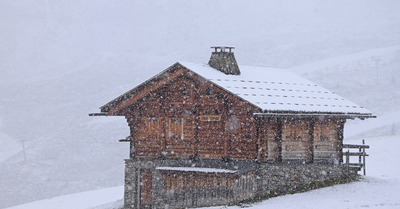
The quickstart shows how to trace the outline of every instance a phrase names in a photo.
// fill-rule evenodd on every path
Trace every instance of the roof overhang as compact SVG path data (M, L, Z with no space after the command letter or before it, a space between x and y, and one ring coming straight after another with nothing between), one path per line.
M367 114L349 113L333 113L313 112L273 112L267 111L269 112L257 113L253 113L254 118L279 118L277 117L284 118L307 118L316 117L333 118L350 119L354 119L358 118L362 120L369 118L376 118L376 116L371 114Z
M254 115L255 118L303 118L318 117L331 118L354 119L358 118L362 120L369 118L375 118L377 117L367 110L361 110L337 109L296 109L288 108L285 110L280 107L277 102L271 103L279 106L272 107L273 111L268 107L257 105L259 102L250 101L251 96L246 97L246 94L235 92L227 87L225 89L223 81L232 79L231 77L224 79L223 77L215 79L211 76L204 76L208 74L202 71L212 70L205 67L194 66L195 70L189 68L177 62L163 71L142 83L129 91L106 104L100 107L100 113L92 113L88 116L122 116L121 111L134 103L156 89L170 82L176 78L185 74L190 76L194 76L208 83L212 83L216 87L222 90L248 104L258 109ZM318 85L308 82L306 86L311 88ZM316 89L324 93L329 93L329 91L324 89ZM272 95L260 94L262 96L272 96L274 93L269 93ZM259 89L257 86L253 87L250 86L250 89ZM344 100L346 99L333 97L339 100ZM260 81L255 81L256 85L258 83L263 83ZM291 95L287 95L281 98L287 98ZM276 90L279 90L277 86L273 86ZM270 84L274 82L266 82ZM244 77L243 83L246 80ZM328 100L332 98L327 98Z
M119 111L127 107L146 95L153 90L162 86L176 78L185 74L193 76L194 75L205 82L210 83L217 88L228 93L234 97L239 99L244 102L254 107L259 109L261 112L261 108L227 90L216 83L211 81L208 79L177 62L173 65L139 85L127 92L123 94L115 99L100 107L101 113L90 113L89 116L120 116ZM155 88L147 87L145 86L155 86Z
M108 113L106 112L103 112L99 113L89 113L89 116L108 116Z

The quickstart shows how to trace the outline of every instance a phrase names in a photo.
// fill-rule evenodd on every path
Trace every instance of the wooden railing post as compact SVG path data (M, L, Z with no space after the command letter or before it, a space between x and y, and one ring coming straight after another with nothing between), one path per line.
M349 160L350 162L349 157L349 150L347 150L346 155L346 164L347 172L348 176L350 173L349 169L350 171L350 165L349 167L350 163Z
M362 145L344 144L343 143L342 150L346 148L349 149L344 153L346 156L346 164L347 170L354 169L356 170L356 173L362 169L363 171L363 175L366 175L366 156L368 156L368 155L365 150L371 148L367 145L365 145L365 141L363 138L362 143ZM358 163L350 163L350 156L358 156ZM358 152L350 152L350 149L358 149Z
M363 146L362 151L363 155L362 153L363 159L363 175L366 175L366 157L365 146L364 148ZM362 143L364 145L365 145L365 141L363 138ZM360 157L361 159L361 156Z

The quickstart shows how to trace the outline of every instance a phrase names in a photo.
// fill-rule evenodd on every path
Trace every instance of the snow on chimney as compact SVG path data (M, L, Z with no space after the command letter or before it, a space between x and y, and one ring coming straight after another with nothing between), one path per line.
M219 46L214 46L210 48L214 48L215 50L212 54L208 63L210 66L226 74L235 75L240 75L240 71L233 53L232 50L235 47Z

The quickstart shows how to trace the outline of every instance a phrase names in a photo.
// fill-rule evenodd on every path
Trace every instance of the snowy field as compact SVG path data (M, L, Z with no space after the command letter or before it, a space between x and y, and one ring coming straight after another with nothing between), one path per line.
M400 190L400 167L396 165L395 159L400 159L400 153L394 149L400 148L400 135L390 135L388 136L366 138L366 142L370 145L371 149L367 150L371 157L367 157L367 175L361 181L347 184L333 186L307 192L271 198L258 203L242 205L241 207L234 206L230 207L209 207L209 209L225 208L232 209L240 208L244 207L254 209L262 209L266 208L283 209L293 208L300 209L318 209L322 208L331 209L361 209L365 208L374 209L396 209L400 208L400 197L398 193ZM9 209L52 209L56 208L61 209L112 209L121 208L123 204L121 198L123 195L123 186L110 188L57 197L8 208ZM347 141L347 143L360 144L360 139L356 139Z
M97 112L99 107L168 67L178 61L184 61L203 64L209 60L212 45L230 45L235 47L235 57L240 65L289 69L334 92L372 111L379 118L362 121L357 120L346 122L345 143L359 143L364 137L371 146L370 155L367 159L367 176L363 181L346 185L341 185L300 194L278 197L250 206L256 208L367 208L399 208L399 171L396 167L400 145L400 0L331 0L321 1L309 0L289 1L255 0L251 1L229 0L150 0L146 1L70 0L0 0L0 208L85 208L108 209L121 206L124 165L123 159L129 156L128 144L117 142L129 134L129 129L124 118L112 118L88 117L88 113Z
M123 195L123 186L115 187L97 190L84 192L62 196L33 202L9 208L10 209L65 209L102 209L102 208L106 209L115 207L119 207L122 203L122 200L118 201Z

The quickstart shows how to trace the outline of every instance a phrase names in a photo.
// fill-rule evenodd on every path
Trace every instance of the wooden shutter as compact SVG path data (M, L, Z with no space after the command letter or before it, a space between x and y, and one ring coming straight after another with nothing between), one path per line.
M183 137L183 119L181 118L170 118L169 121L169 131L168 136L169 134L169 139L172 143L172 141L179 142Z
M137 131L137 136L135 145L136 149L137 156L150 157L156 157L160 155L161 149L160 150L161 145L160 134L161 136L160 123L160 119L158 118L148 118L142 117L144 118L140 118Z
M193 155L194 151L193 147L194 135L194 119L189 117L185 118L186 119L180 118L169 118L165 121L167 122L166 127L165 148L164 153L169 157L186 158Z
M336 124L334 122L326 121L324 122L316 122L314 128L314 158L318 160L324 160L333 161L337 159L338 158L337 147L337 143L338 141Z
M312 144L310 132L309 127L309 122L302 120L296 121L287 121L283 123L282 144L282 159L287 160L300 160L311 161L313 157L312 154Z

